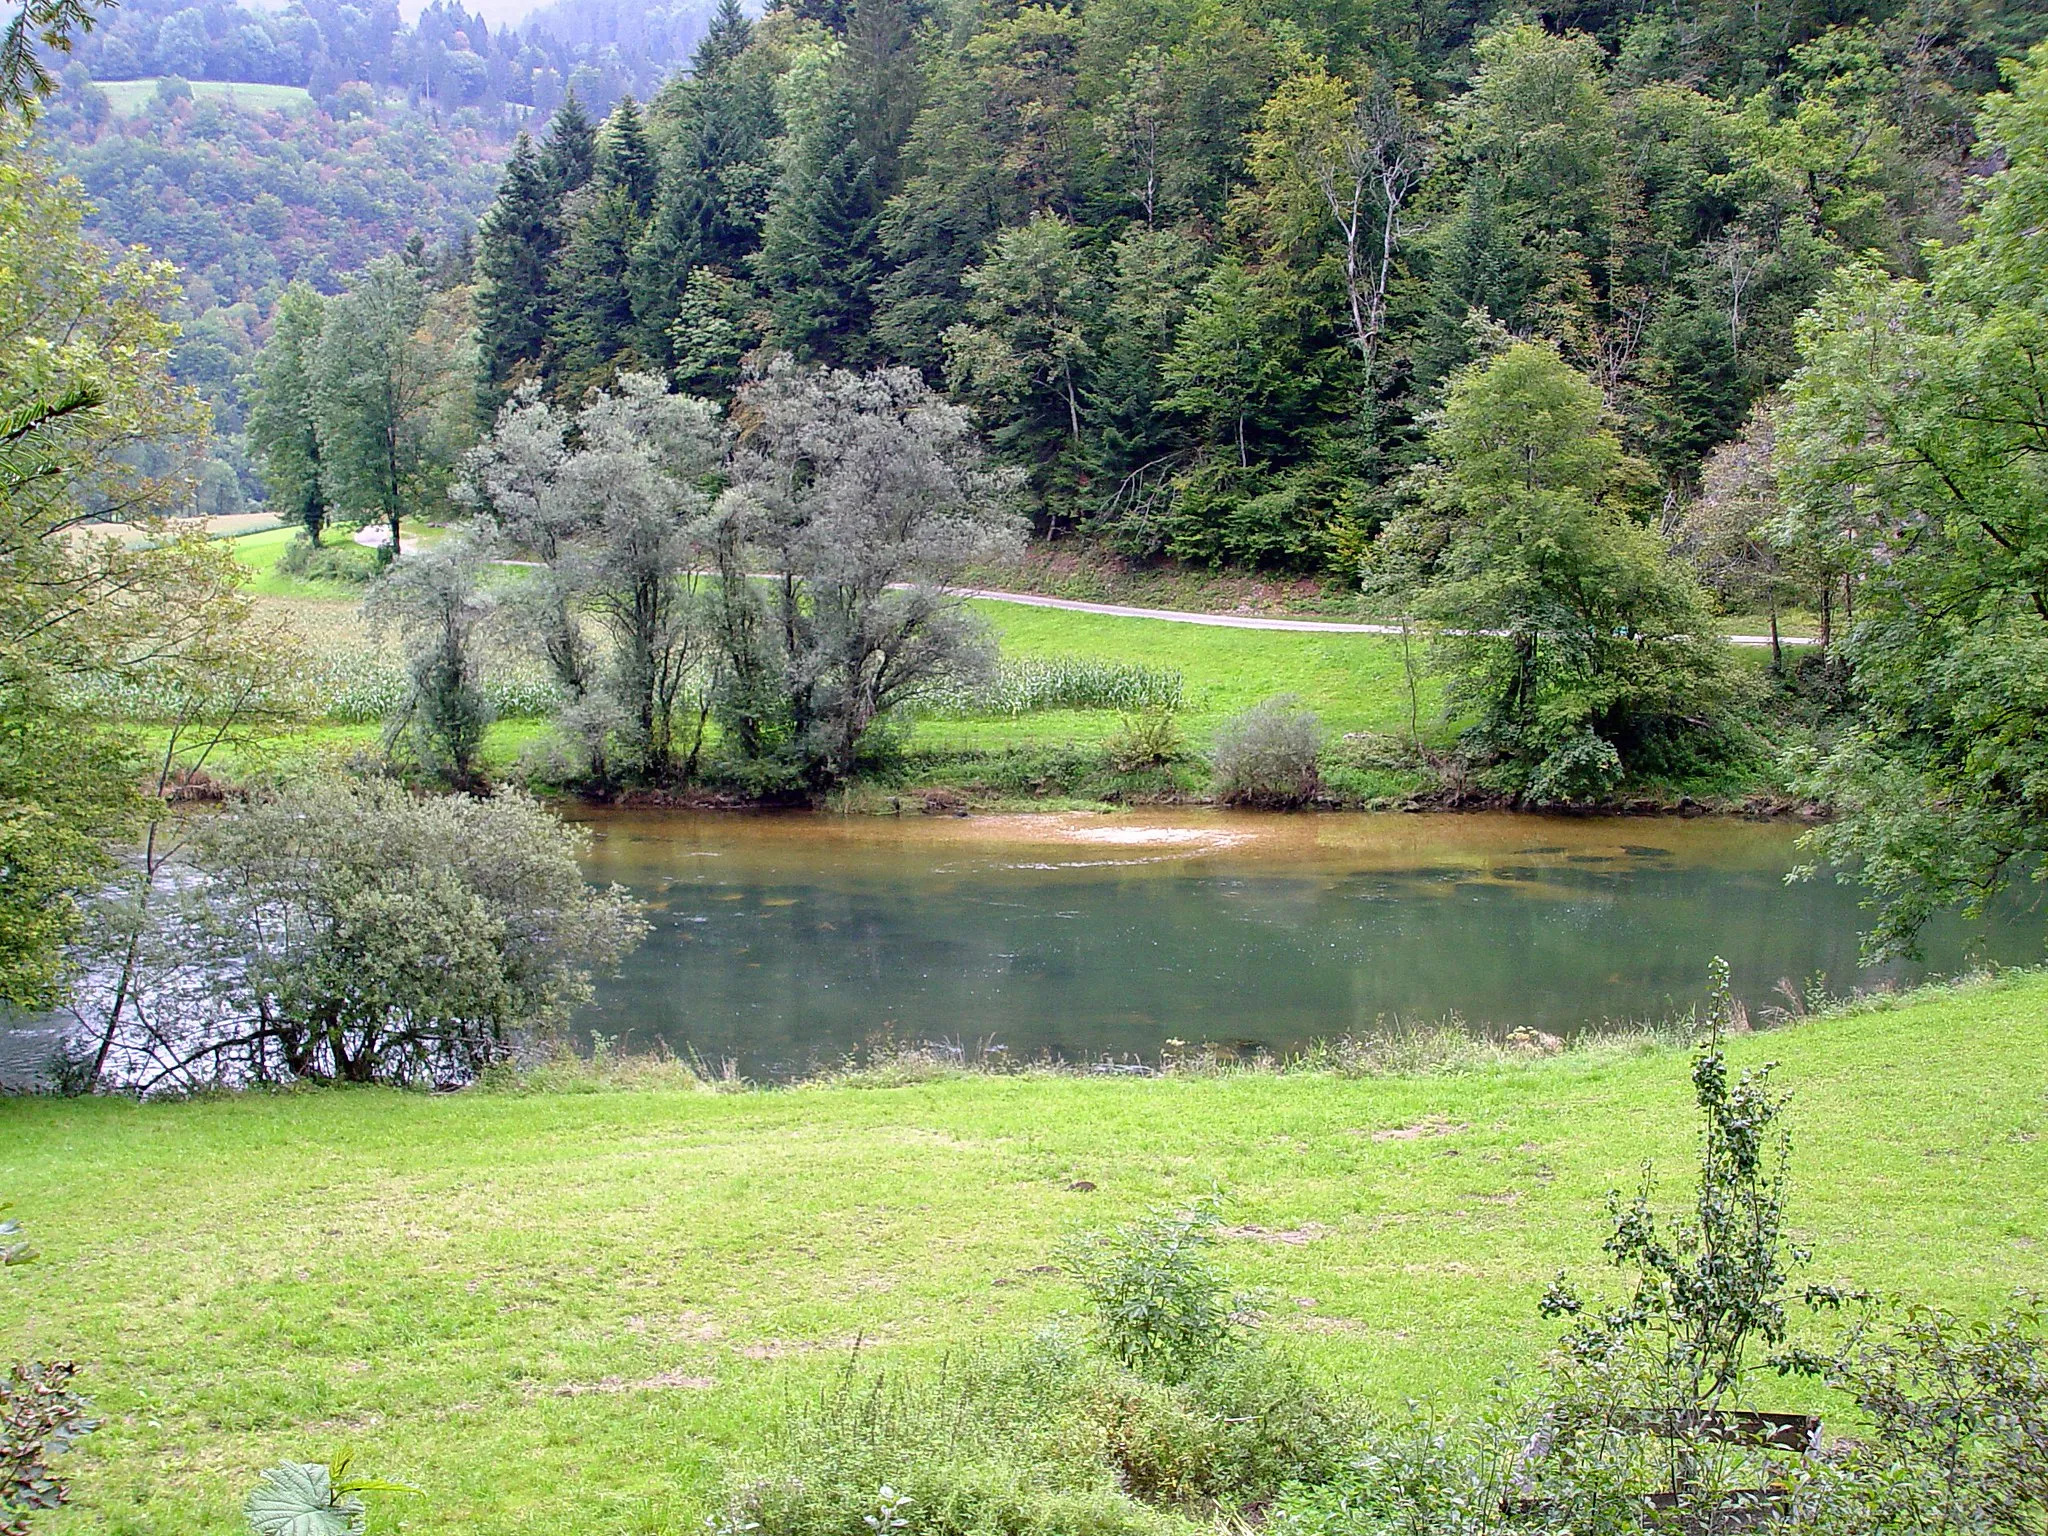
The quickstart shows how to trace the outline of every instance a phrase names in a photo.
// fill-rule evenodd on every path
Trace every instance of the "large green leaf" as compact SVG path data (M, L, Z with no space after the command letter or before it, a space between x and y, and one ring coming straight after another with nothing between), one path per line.
M244 1505L245 1516L255 1536L363 1536L368 1524L363 1501L352 1496L337 1499L329 1468L323 1464L285 1463L266 1471Z

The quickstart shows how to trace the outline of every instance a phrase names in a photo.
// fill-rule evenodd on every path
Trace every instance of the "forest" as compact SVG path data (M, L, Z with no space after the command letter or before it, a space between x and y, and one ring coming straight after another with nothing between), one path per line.
M568 405L621 371L651 367L698 393L729 395L746 355L763 348L834 367L913 366L975 410L999 456L1025 472L1040 533L1083 533L1128 556L1329 573L1348 585L1374 535L1399 516L1450 378L1515 341L1538 341L1596 386L1650 517L1676 529L1703 488L1715 451L1767 429L1758 413L1797 367L1796 323L1845 266L1921 276L1926 241L1955 239L1973 185L1995 166L1976 150L1976 103L2048 21L2021 6L1563 5L1534 18L1508 9L1096 0L1082 7L791 3L752 23L727 5L691 61L643 110L624 106L594 135L575 117L516 153L483 231L478 306L490 407L530 376Z

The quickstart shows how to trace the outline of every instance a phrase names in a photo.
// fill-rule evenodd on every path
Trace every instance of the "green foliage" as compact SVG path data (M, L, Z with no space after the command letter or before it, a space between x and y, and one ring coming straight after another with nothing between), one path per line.
M1854 1326L1825 1367L1829 1384L1852 1398L1871 1429L1850 1442L1843 1454L1817 1469L1795 1498L1793 1529L1803 1533L2014 1532L2034 1529L2048 1511L2048 1343L2038 1300L2024 1294L2015 1306L1988 1320L1966 1320L1940 1308L1912 1304Z
M521 375L536 367L550 332L553 307L550 272L559 241L560 195L552 186L529 136L523 132L517 138L494 201L481 222L477 239L475 303L479 349L479 390L486 413L492 416Z
M13 126L0 125L0 350L0 768L0 999L35 1009L58 1002L67 979L63 945L77 935L77 896L105 877L101 840L129 827L140 809L133 744L81 703L94 689L205 676L234 652L245 608L221 551L196 538L166 535L132 547L81 526L110 513L142 521L174 508L188 489L186 450L203 423L203 407L165 376L175 328L165 314L178 296L169 268L133 254L112 259L85 237L77 185L56 181Z
M370 582L379 574L380 563L377 552L349 540L331 544L316 544L313 539L302 533L293 538L279 554L274 568L279 574L304 581L330 583L340 587L361 586Z
M2036 49L1982 125L2007 157L1960 244L1931 253L1930 281L1891 281L1867 267L1846 273L1800 330L1803 367L1791 385L1777 448L1786 544L1845 552L1858 592L1857 627L1845 648L1852 671L1853 724L1825 755L1804 760L1805 786L1846 813L1812 839L1822 855L1858 873L1879 911L1869 947L1881 953L1911 950L1915 934L1934 913L1953 904L1978 912L2016 877L2041 878L2048 844L2048 695L2042 687L2048 656L2048 519L2040 491L2048 449L2037 407L2048 348L2048 304L2039 278L2048 205L2048 49Z
M426 551L415 551L390 565L364 605L374 623L396 625L405 649L409 687L403 708L386 720L386 747L408 739L423 766L445 775L458 788L474 788L483 737L493 717L480 683L484 630L493 617L496 602L481 583L488 551L473 537L459 535Z
M524 796L414 798L391 783L317 780L230 804L197 826L176 873L189 902L158 904L159 944L181 966L216 962L204 998L186 988L152 999L146 1025L131 1025L109 1044L116 1078L142 1088L201 1079L462 1082L506 1056L516 1031L548 1031L588 996L590 972L629 951L643 931L634 904L619 892L587 888L576 863L578 835Z
M1054 1336L1020 1349L974 1357L934 1374L865 1373L849 1365L784 1428L769 1467L738 1481L713 1529L757 1530L764 1536L839 1536L904 1518L908 1530L953 1536L1000 1529L1023 1536L1164 1536L1174 1523L1123 1493L1110 1459L1096 1451L1076 1403L1073 1376L1087 1367L1070 1344Z
M928 694L977 679L993 659L985 634L949 587L970 565L1012 549L1020 531L1010 509L1011 477L989 469L964 411L938 398L913 369L866 373L802 369L783 358L745 386L733 414L746 424L724 466L729 483L704 534L718 571L716 633L722 677L719 710L731 744L746 758L797 764L806 787L820 788L850 776L876 728Z
M998 663L991 676L966 687L953 687L928 693L920 702L920 711L935 714L1023 715L1055 709L1114 710L1130 713L1152 710L1175 711L1184 704L1184 682L1179 669L1101 657L1052 655L1009 658Z
M1293 695L1280 695L1262 702L1225 722L1217 731L1212 751L1215 795L1224 802L1271 809L1299 807L1314 798L1319 788L1323 737L1320 720Z
M369 1528L368 1511L362 1493L392 1493L423 1497L419 1490L403 1483L351 1475L351 1454L344 1453L331 1464L285 1462L265 1471L243 1505L243 1515L253 1536L365 1536Z
M395 555L402 541L402 521L432 507L444 490L451 457L442 410L456 382L427 336L428 297L417 272L397 257L385 257L363 269L347 292L327 305L315 367L313 391L323 490L334 513L384 524L390 532L386 552Z
M296 282L280 297L274 313L272 336L257 364L247 425L250 451L260 466L277 515L302 527L311 546L318 548L329 515L323 483L315 387L316 356L324 321L324 300L309 286Z
M1187 756L1186 742L1171 711L1161 706L1137 715L1123 715L1118 729L1105 741L1104 750L1112 766L1121 774L1165 767Z
M1536 801L1594 798L1614 787L1643 748L1667 733L1714 731L1734 699L1733 674L1696 578L1667 552L1658 531L1640 517L1645 476L1604 422L1600 393L1548 346L1522 342L1458 375L1431 440L1435 461L1415 477L1413 503L1371 552L1371 576L1386 590L1407 595L1430 626L1432 662L1449 675L1447 711L1477 717L1465 740L1473 754L1498 761L1497 780Z
M1254 1293L1234 1291L1213 1260L1222 1225L1221 1198L1212 1196L1181 1210L1160 1210L1111 1232L1079 1234L1062 1249L1062 1262L1086 1292L1102 1339L1111 1356L1142 1377L1170 1384L1184 1382L1246 1345L1262 1316L1261 1300Z
M1731 1082L1720 1030L1733 1008L1725 961L1715 960L1714 1028L1695 1053L1691 1077L1702 1122L1701 1153L1692 1220L1675 1226L1660 1225L1653 1208L1649 1170L1632 1200L1611 1195L1612 1230L1603 1247L1614 1266L1635 1272L1635 1290L1626 1302L1590 1317L1561 1278L1542 1304L1546 1314L1581 1318L1563 1345L1568 1357L1607 1361L1639 1342L1649 1350L1656 1374L1689 1410L1717 1406L1744 1382L1754 1345L1774 1348L1785 1343L1787 1270L1807 1257L1786 1232L1791 1138L1780 1122L1786 1101L1769 1090L1770 1064L1745 1070Z
M1168 1513L1255 1509L1289 1483L1326 1478L1344 1456L1346 1423L1294 1364L1274 1351L1252 1350L1204 1358L1184 1382L1162 1383L1106 1362L1055 1327L1020 1345L977 1352L937 1373L863 1374L851 1365L784 1430L770 1468L739 1483L720 1517L729 1529L757 1528L771 1536L803 1536L865 1527L967 1534L995 1530L1056 1536L1161 1532L1186 1528Z

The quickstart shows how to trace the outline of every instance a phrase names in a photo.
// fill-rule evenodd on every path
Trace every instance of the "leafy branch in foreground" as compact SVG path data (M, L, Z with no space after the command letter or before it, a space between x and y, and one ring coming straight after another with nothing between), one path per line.
M352 1453L344 1452L328 1464L287 1462L265 1471L245 1502L244 1516L254 1536L363 1536L368 1529L368 1509L361 1495L368 1493L390 1493L424 1498L422 1490L407 1484L376 1478L351 1475Z

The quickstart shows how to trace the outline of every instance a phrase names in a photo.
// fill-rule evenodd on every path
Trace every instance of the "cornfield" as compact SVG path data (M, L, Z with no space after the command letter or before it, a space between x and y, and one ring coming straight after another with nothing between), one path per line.
M1091 657L1055 656L1023 658L1001 662L992 678L977 687L951 689L929 695L919 704L919 712L928 715L1022 715L1056 709L1137 711L1178 710L1183 706L1183 678L1179 670Z
M404 707L409 684L402 666L388 658L357 652L310 658L292 675L277 678L275 703L293 696L313 717L344 724L373 723L387 718ZM111 680L99 679L75 691L73 702L90 707L109 718L143 722L169 720L180 714L184 703L170 679L140 674ZM488 671L480 688L494 714L508 719L551 715L562 703L561 691L551 678L530 669Z

